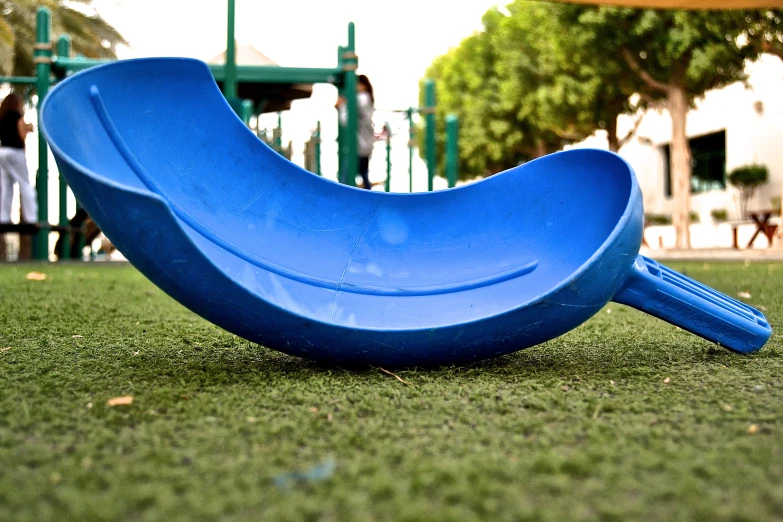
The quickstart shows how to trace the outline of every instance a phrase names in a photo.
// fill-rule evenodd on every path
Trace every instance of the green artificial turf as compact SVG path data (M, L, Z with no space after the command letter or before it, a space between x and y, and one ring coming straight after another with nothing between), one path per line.
M764 309L776 333L757 355L737 356L655 319L612 303L591 320L563 337L510 356L466 366L396 371L410 386L377 369L345 370L294 358L248 343L202 320L169 298L128 265L0 265L0 517L0 521L97 520L288 520L292 521L439 520L661 520L783 520L783 264L676 264L672 266L731 295L749 291L748 303ZM108 407L107 399L132 394L132 405ZM30 269L48 273L48 281L27 281Z

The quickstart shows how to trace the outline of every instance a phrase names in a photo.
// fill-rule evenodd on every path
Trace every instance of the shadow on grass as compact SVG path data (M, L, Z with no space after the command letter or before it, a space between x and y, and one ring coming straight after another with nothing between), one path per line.
M147 351L143 357L130 359L128 370L154 384L183 378L209 383L237 384L264 381L287 382L293 384L322 383L326 380L367 382L398 377L404 379L430 382L445 381L457 378L466 383L482 380L506 381L568 379L577 376L583 379L599 381L625 377L658 375L662 372L677 371L712 372L716 367L752 371L754 366L765 365L782 357L778 346L769 346L757 354L740 355L695 338L680 342L633 342L629 338L597 346L582 338L576 342L565 337L507 355L468 364L433 367L384 368L369 366L348 366L302 359L238 340L237 345L220 349L202 348L197 352L190 352L173 362L170 352Z

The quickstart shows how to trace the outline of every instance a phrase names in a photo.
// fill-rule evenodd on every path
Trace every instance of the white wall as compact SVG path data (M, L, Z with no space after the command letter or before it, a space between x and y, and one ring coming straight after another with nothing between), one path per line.
M759 61L748 65L749 80L747 88L738 82L720 90L710 91L688 114L686 127L689 138L726 130L726 173L739 166L751 163L763 163L769 168L770 182L760 189L752 203L752 208L770 208L770 198L783 194L783 61L773 55L763 55ZM664 193L664 157L661 147L671 141L671 119L667 110L646 112L634 139L618 151L635 169L643 193L645 212L670 214L673 210L673 202ZM726 190L701 193L692 195L692 209L700 214L702 222L710 221L710 210L718 208L728 209L731 218L737 218L739 207L738 192L729 185ZM608 149L605 132L601 131L578 145ZM631 129L634 121L631 116L622 116L618 122L618 133L622 135ZM755 103L760 101L763 106L761 114L756 111Z

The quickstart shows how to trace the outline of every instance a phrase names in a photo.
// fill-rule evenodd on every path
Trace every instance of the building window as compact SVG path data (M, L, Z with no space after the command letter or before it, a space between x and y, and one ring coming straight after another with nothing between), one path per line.
M689 139L691 150L692 162L691 193L698 193L716 190L724 190L726 186L726 139L725 130ZM670 144L665 144L662 148L664 159L664 190L667 197L672 197L672 184L670 168Z

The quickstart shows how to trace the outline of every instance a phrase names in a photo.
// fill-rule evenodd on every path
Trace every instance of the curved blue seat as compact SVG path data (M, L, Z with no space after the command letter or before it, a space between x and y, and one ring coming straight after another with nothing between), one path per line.
M65 80L49 94L42 109L41 128L71 189L98 225L130 262L169 295L210 321L249 340L294 355L326 361L391 365L438 364L492 357L546 341L579 325L612 299L631 304L738 351L757 350L770 335L769 326L759 312L638 256L643 218L640 190L630 166L617 155L599 150L576 150L551 155L465 187L424 194L390 194L356 189L318 177L289 162L267 147L233 114L204 63L187 59L143 59L116 62L91 69ZM687 293L679 298L702 315L682 322L674 304L661 305L660 289Z

